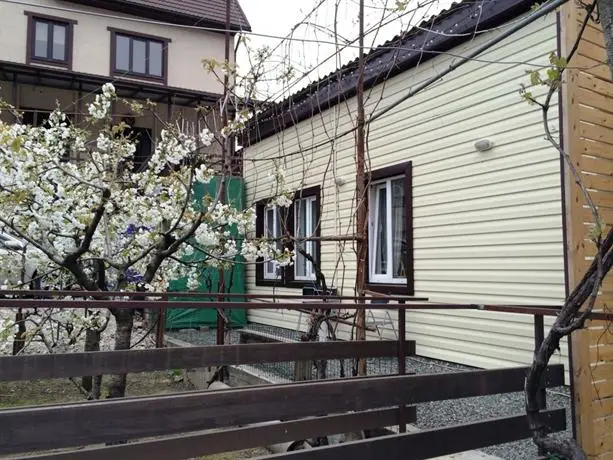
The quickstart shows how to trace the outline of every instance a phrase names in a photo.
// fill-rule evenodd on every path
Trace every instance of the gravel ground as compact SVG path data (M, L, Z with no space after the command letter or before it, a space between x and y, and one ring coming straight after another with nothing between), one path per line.
M421 428L432 428L498 417L524 413L524 398L522 392L424 403L417 406L417 426ZM480 449L484 452L509 460L526 460L537 456L537 450L529 439ZM472 369L466 366L420 357L407 358L407 372L423 374L467 371ZM567 431L565 435L570 435L571 429L571 401L568 387L558 387L547 390L547 408L566 408L567 420ZM169 333L169 335L189 343L202 345L215 343L215 331L182 330ZM395 373L397 369L397 361L393 358L367 359L369 375L387 375ZM258 364L259 369L272 377L291 378L293 373L293 363ZM253 329L287 338L297 339L299 334L295 331L267 326L249 325L249 329ZM340 374L339 360L328 362L328 376L337 378ZM236 329L227 335L226 343L238 343L239 333ZM351 360L344 360L344 370L346 375L351 375Z

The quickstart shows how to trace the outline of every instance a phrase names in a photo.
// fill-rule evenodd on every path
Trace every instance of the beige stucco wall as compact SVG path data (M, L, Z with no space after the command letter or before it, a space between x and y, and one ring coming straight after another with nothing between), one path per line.
M73 70L82 73L106 76L110 76L110 50L111 43L109 27L166 38L171 40L168 46L168 86L217 93L223 93L222 86L213 75L208 74L204 69L201 62L203 58L224 59L225 38L222 34L188 28L139 22L132 17L72 3L53 0L31 0L27 3L39 5L33 6L2 2L0 6L0 60L18 63L26 63L27 33L27 16L23 13L27 11L79 21L74 27ZM92 13L99 13L122 17L113 18L98 16ZM53 7L62 8L69 10L52 9Z

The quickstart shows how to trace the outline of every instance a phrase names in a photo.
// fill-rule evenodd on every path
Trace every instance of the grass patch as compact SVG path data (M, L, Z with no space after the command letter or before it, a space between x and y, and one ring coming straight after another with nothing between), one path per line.
M85 400L83 396L73 384L68 379L54 379L23 382L0 382L0 409L76 402ZM176 382L172 373L162 371L149 373L129 374L126 392L126 396L146 396L168 394L186 391L195 390L192 385L184 381ZM192 460L235 460L252 458L258 456L270 455L263 447L236 452L231 452L202 457ZM103 393L105 383L103 380Z

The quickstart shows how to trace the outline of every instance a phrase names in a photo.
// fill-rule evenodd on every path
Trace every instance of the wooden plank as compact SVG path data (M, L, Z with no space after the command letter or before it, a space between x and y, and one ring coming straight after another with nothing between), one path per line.
M580 87L608 97L613 98L613 83L608 80L603 80L587 73L580 73L577 77L576 83ZM579 102L582 104L589 105L584 101L580 99ZM607 111L613 110L610 108L606 108Z
M600 46L604 46L604 38L601 29L589 26L585 28L582 37L582 41L588 42L592 44ZM577 27L580 27L580 24L577 24ZM585 46L591 46L586 44Z
M609 414L608 416L600 418L594 420L593 426L593 430L595 437L599 438L603 437L607 435L613 435L613 414Z
M601 45L593 44L586 44L578 49L578 53L583 56L585 56L593 60L605 63L607 61L607 57L605 48Z
M318 416L354 410L359 411L392 406L409 405L421 402L521 391L528 368L484 370L442 374L362 378L289 384L147 397L130 398L18 409L0 410L0 454L78 446L195 431L274 420ZM548 387L562 385L564 381L563 365L556 365L548 367L545 383ZM28 430L23 429L27 422Z
M597 441L597 454L600 454L608 452L613 451L613 433L609 432L602 433L598 433L594 430L594 436Z
M575 153L579 153L586 155L592 155L604 158L613 159L613 150L610 145L603 143L592 141L585 139L577 139L578 152ZM576 157L575 160L579 160Z
M613 362L605 362L603 363L597 363L591 365L591 377L593 381L600 381L604 380L613 381Z
M590 195L591 195L592 200L597 206L601 206L609 208L613 208L613 193L609 192L599 191L592 191ZM611 163L611 167L613 168L613 164L610 160L590 159L584 157L581 162L582 167L584 162L589 160L594 167L595 171L597 167L602 167L602 165L598 164L606 161ZM585 199L582 199L582 203L586 205Z
M599 346L594 346L590 347L590 363L595 363L601 361L613 361L613 344L605 344L607 345L601 343Z
M594 419L598 419L613 414L613 398L600 398L592 402L593 409Z
M610 71L607 64L602 62L591 59L581 54L577 54L572 58L570 65L574 68L578 69L582 72L588 73L604 80L610 80Z
M580 123L579 128L579 134L583 137L591 140L605 143L613 145L613 131L609 128L601 126L584 123ZM613 100L611 100L609 104L613 105Z
M404 420L398 420L398 409L380 409L363 412L328 416L248 427L236 428L215 432L191 434L124 445L75 450L70 452L45 454L28 458L43 460L102 460L129 460L149 458L162 458L166 460L181 459L264 446L276 443L295 441L321 436L373 429L396 425L400 422L411 423L415 421L415 407L410 407Z
M525 415L505 417L435 429L430 429L407 434L401 434L306 450L301 450L289 453L274 455L266 458L272 460L337 460L341 458L356 460L376 459L397 460L421 460L480 448L526 438L531 436ZM564 409L545 411L547 425L557 432L565 429L566 422Z
M580 121L590 123L601 126L611 129L613 128L613 114L604 111L597 108L589 107L583 105L578 107Z
M27 380L70 377L85 375L146 372L159 370L193 368L212 366L232 365L319 359L335 359L357 357L386 357L397 356L397 341L331 341L329 342L313 342L230 345L155 349L36 355L4 356L0 357L0 381ZM406 346L410 353L415 354L415 341L408 341Z
M609 398L613 397L613 381L605 381L593 383L590 378L588 373L585 379L589 379L589 392L585 392L590 397L585 397L586 403L590 405L590 413L591 411L592 401L594 401L603 398ZM594 418L592 416L591 420Z

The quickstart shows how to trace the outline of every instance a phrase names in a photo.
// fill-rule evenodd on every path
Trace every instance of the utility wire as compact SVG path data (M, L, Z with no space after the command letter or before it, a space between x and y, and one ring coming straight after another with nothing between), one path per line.
M541 7L498 36L492 39L461 58L456 62L450 64L447 68L409 90L405 95L393 102L383 109L372 115L366 120L365 124L369 125L370 123L383 117L396 107L434 83L454 70L478 57L479 55L525 27L541 17L553 11L569 0L552 0L549 2L541 5ZM259 161L267 161L286 158L290 156L301 154L307 151L316 150L350 134L354 132L357 128L355 126L331 138L311 146L287 153L274 157L246 159L246 161L256 162Z

